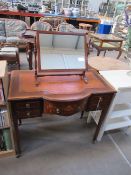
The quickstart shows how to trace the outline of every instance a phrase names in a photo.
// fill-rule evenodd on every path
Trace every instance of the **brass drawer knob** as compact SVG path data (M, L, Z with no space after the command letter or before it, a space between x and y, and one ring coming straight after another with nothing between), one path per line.
M30 116L30 112L27 112L26 115L29 116Z
M58 113L60 113L60 109L58 107L56 110L56 113L60 114Z

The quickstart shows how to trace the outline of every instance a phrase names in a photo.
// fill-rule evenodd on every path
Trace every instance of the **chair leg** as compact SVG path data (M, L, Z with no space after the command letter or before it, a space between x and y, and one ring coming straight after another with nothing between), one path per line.
M118 59L119 59L122 53L122 50L120 50L118 55L117 58Z
M106 54L106 49L104 52L104 58Z
M97 56L101 55L100 54L100 50L97 51Z

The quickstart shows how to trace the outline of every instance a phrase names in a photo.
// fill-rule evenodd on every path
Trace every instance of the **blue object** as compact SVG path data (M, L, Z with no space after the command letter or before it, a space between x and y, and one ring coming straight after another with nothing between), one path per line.
M104 34L109 34L112 26L111 24L99 24L98 27L97 33Z

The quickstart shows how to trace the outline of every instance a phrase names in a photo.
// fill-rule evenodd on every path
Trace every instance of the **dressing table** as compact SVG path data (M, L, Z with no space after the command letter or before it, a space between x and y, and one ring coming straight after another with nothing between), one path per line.
M88 111L101 109L102 111L99 123L96 129L93 140L96 140L109 106L116 91L107 83L104 80L97 72L93 71L87 71L87 49L85 44L84 35L75 34L65 34L67 39L69 35L72 38L69 43L65 38L65 42L62 42L64 34L60 33L54 33L56 34L45 32L37 32L37 38L36 45L38 45L36 56L36 70L32 71L31 70L27 71L18 70L11 72L11 77L8 98L8 102L11 114L11 118L13 127L14 143L17 156L21 154L20 144L19 137L18 120L23 119L36 117L40 117L44 113L61 115L62 116L69 116L74 114L78 112ZM80 53L72 56L72 50L68 50L68 45L70 48L70 42L72 46L74 44L73 48L75 49L75 53L78 51ZM54 57L54 64L51 63ZM81 54L80 50L85 51ZM41 39L42 37L46 37L46 39ZM61 67L66 65L68 67ZM48 51L50 50L52 46L52 50ZM70 57L70 60L67 59ZM76 68L75 65L75 61L76 63ZM88 79L82 78L84 77ZM56 42L59 41L60 43Z

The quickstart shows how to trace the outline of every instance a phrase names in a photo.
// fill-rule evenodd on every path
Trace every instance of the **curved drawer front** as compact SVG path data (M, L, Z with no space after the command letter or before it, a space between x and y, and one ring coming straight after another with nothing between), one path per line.
M69 102L59 102L45 101L44 104L44 113L54 114L61 115L65 116L72 115L80 111L83 111L85 108L86 104L86 100L84 100L86 99L77 101Z

